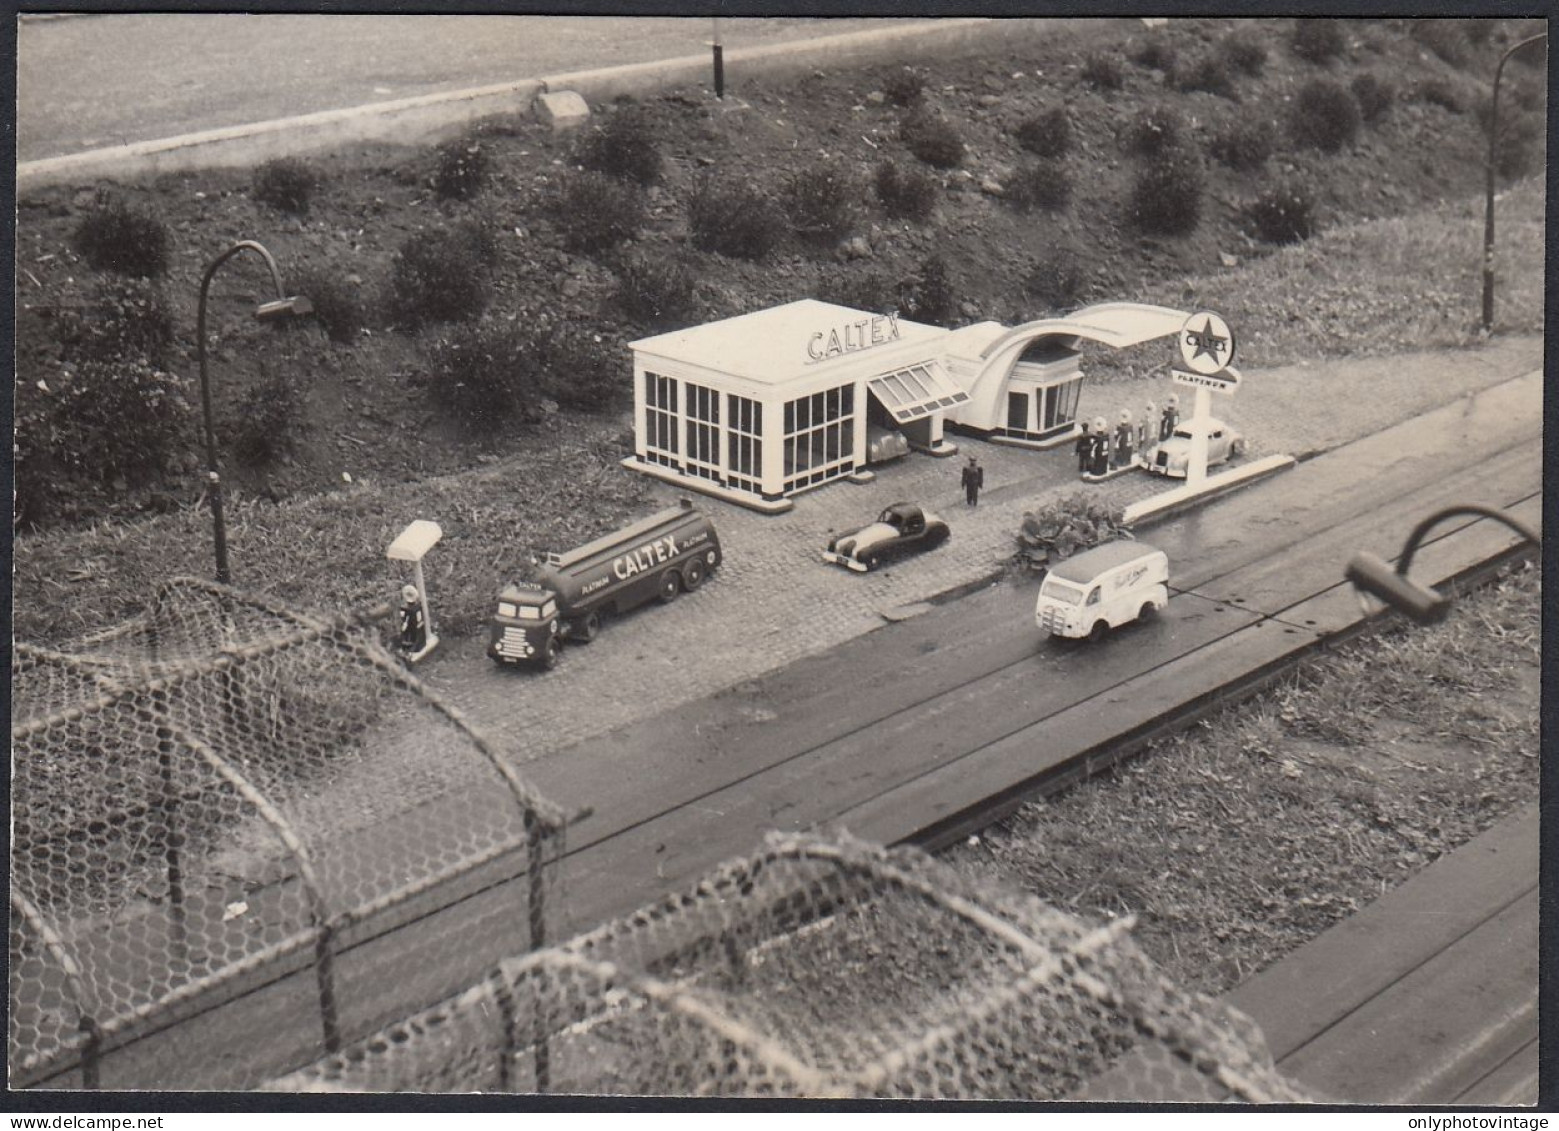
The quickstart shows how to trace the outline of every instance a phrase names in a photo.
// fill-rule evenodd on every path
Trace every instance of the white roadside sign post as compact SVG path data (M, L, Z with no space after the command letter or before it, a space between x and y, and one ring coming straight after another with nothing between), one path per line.
M1186 484L1193 487L1206 480L1208 459L1208 421L1211 417L1211 392L1232 394L1238 389L1239 373L1231 367L1236 350L1234 336L1222 318L1208 311L1192 314L1181 328L1178 338L1181 359L1190 372L1171 369L1172 379L1176 384L1192 387L1195 392L1195 403L1190 425L1192 440L1186 471Z
M415 588L420 600L423 623L426 627L426 640L422 647L406 655L407 661L413 663L430 653L440 642L433 630L422 564L423 557L441 539L442 531L437 523L426 520L415 520L406 527L388 547L386 553L389 560L413 562Z

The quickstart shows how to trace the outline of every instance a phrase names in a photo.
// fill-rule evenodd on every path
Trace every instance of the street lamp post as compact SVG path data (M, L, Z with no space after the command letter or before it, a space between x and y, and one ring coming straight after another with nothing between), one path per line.
M269 250L256 241L244 240L233 245L216 258L207 268L201 281L197 315L197 351L209 488L211 500L217 581L226 584L230 582L222 493L213 419L207 363L206 342L207 299L212 278L223 263L241 251L253 251L263 258L271 275L277 298L259 305L255 313L257 320L266 321L310 313L313 305L302 295L286 296L277 265Z
M1499 86L1505 64L1517 51L1539 40L1547 40L1547 33L1538 33L1513 45L1503 53L1497 64L1493 82L1489 127L1489 141L1486 171L1486 210L1485 214L1482 307L1482 325L1485 333L1492 332L1494 309L1494 274L1496 151L1498 134Z

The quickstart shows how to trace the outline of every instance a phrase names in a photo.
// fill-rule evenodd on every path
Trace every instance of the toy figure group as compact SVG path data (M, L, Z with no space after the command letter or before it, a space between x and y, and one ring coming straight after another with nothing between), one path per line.
M1112 432L1105 417L1096 417L1091 426L1084 420L1075 447L1079 473L1091 477L1103 477L1113 469L1123 469L1137 462L1145 462L1152 448L1172 435L1179 421L1178 396L1172 393L1160 414L1153 402L1146 404L1140 417L1134 422L1130 410L1122 410L1119 421Z

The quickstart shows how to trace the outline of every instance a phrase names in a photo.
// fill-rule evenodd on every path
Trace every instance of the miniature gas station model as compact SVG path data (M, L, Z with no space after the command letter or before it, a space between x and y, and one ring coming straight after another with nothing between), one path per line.
M409 524L386 549L387 560L413 562L414 585L407 585L398 634L399 647L408 663L414 663L429 654L439 643L439 637L433 632L422 566L423 557L441 539L442 531L437 523L426 520L416 520Z

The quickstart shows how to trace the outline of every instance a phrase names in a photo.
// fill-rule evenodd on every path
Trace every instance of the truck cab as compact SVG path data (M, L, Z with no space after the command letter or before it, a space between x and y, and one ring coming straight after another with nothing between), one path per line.
M532 663L549 669L555 666L561 642L560 621L556 594L542 586L527 581L507 585L500 594L490 628L489 654L500 663Z

